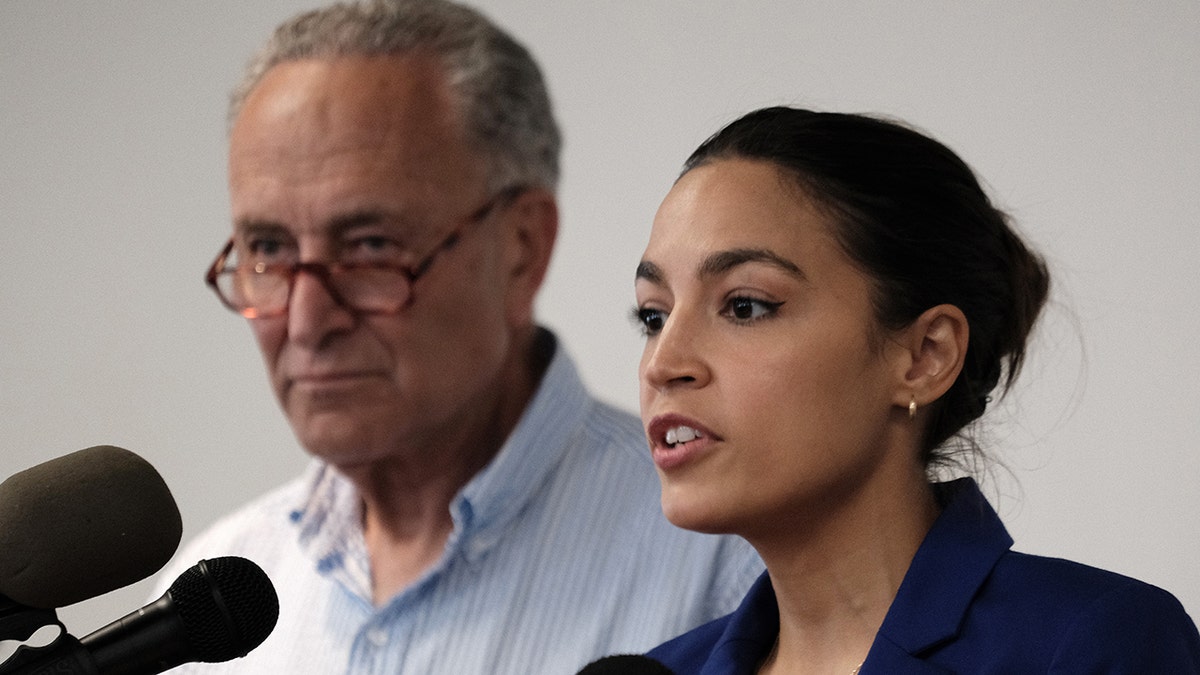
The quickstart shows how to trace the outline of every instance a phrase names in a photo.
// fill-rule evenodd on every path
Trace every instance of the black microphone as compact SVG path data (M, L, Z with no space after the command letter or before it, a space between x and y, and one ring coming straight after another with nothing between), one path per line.
M201 561L181 575L160 599L80 639L100 675L154 675L184 663L199 662L215 663L242 657L263 642L275 627L279 612L278 597L270 580L259 566L247 559L238 557L222 557Z
M604 657L590 663L581 670L577 675L674 675L673 671L660 662L647 656L627 654L608 656Z
M49 609L70 605L139 581L157 572L173 555L183 534L179 509L160 475L148 462L130 451L111 446L97 446L62 456L13 475L0 484L0 595L30 608Z

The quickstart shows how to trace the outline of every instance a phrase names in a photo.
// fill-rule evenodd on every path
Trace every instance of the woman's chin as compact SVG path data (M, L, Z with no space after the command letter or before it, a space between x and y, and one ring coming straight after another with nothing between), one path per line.
M694 490L685 490L673 489L664 484L662 492L661 504L663 512L668 521L680 528L703 533L714 534L736 533L733 515L728 509L722 508L720 500L705 497Z

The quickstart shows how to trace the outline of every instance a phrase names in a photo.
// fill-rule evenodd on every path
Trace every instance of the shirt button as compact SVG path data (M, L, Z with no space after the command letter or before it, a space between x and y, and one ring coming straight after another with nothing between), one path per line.
M375 647L382 647L386 645L389 639L386 631L379 628L373 628L368 631L366 636L368 641Z

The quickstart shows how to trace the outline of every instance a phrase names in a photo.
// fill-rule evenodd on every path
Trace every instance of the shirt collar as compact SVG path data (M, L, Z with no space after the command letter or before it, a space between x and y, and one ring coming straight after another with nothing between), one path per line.
M359 597L369 600L372 596L370 566L362 533L362 507L353 484L324 461L314 460L308 467L302 480L306 487L296 508L289 512L289 519L296 528L298 545L313 561L319 573L332 575Z

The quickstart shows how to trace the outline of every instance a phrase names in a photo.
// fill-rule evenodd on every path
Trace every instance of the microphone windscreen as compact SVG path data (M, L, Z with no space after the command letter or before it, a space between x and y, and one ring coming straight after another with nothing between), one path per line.
M196 662L217 663L244 656L263 642L275 627L279 610L277 593L264 571L250 560L238 557L222 557L200 561L177 578L162 597L80 639L99 675L152 675L169 670L181 664Z
M168 590L198 660L204 662L221 662L244 656L264 641L275 627L279 612L277 593L266 573L256 564L245 558L230 556L204 560L181 575Z
M581 670L577 675L674 675L673 671L660 662L652 658L641 655L625 654L604 657L590 663Z
M19 603L36 608L58 608L106 593L153 575L173 556L183 534L179 510L163 479L149 463L132 452L112 446L94 446L55 459L15 474L0 484L0 593Z

